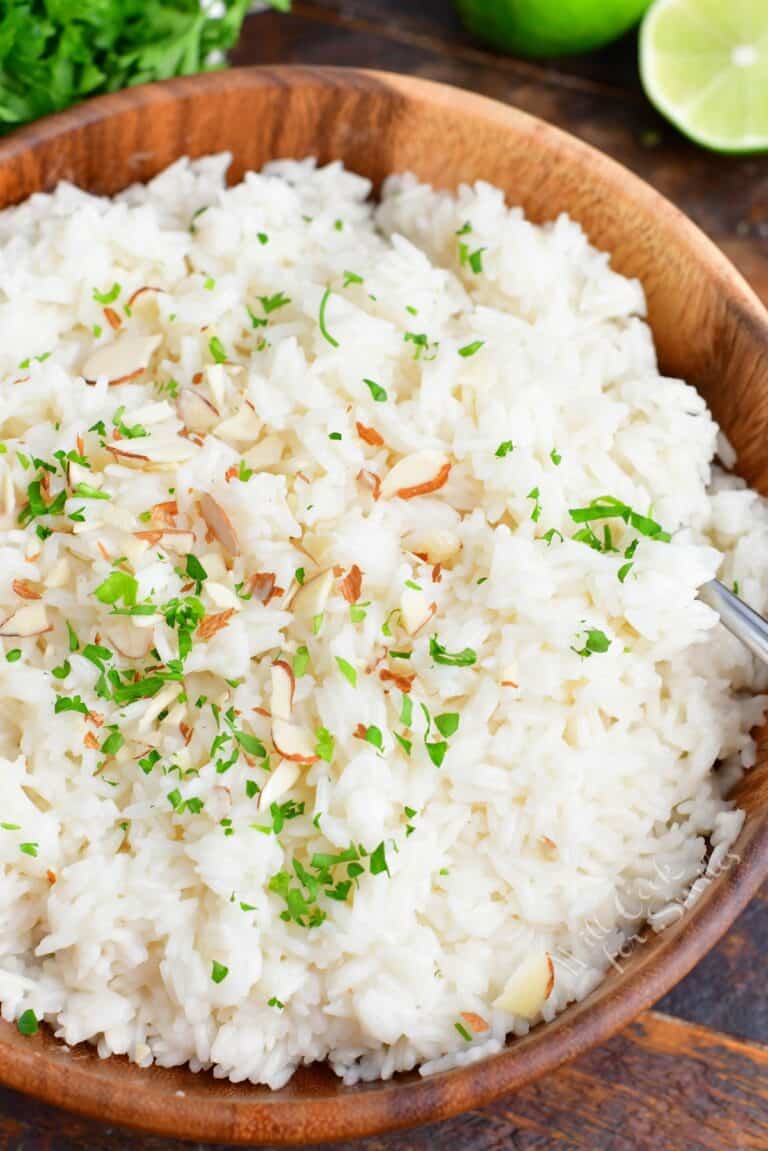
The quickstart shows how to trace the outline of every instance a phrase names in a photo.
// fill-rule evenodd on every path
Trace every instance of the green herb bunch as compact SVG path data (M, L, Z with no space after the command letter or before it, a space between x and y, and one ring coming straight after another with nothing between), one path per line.
M24 123L66 107L95 94L222 66L223 56L236 42L250 0L224 0L224 14L214 19L197 0L0 0L0 132L7 132ZM286 10L286 0L278 0L273 6Z

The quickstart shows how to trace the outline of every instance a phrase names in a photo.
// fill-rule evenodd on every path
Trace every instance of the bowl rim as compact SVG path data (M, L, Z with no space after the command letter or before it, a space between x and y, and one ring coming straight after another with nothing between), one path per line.
M36 1039L17 1043L11 1024L0 1024L0 1083L88 1117L182 1139L230 1143L292 1145L315 1141L320 1128L324 1141L358 1138L441 1119L483 1105L538 1078L613 1036L674 986L717 942L768 876L768 818L742 833L740 858L716 892L711 889L685 918L685 925L669 951L623 975L619 997L608 996L577 1014L575 1027L535 1029L537 1042L526 1049L526 1059L516 1058L517 1043L478 1062L425 1078L394 1079L350 1088L347 1107L339 1094L311 1094L305 1108L294 1098L237 1099L236 1090L213 1106L201 1106L199 1098L148 1087L110 1091L101 1077L71 1058L51 1058ZM320 85L343 89L373 82L393 96L494 122L502 129L527 136L595 170L596 177L639 205L646 215L660 214L682 232L685 242L768 348L768 314L752 289L715 244L673 204L621 164L564 131L512 106L448 85L391 72L354 68L281 65L247 67L148 84L101 96L20 129L0 143L0 166L22 158L37 146L154 101L177 102L189 94Z

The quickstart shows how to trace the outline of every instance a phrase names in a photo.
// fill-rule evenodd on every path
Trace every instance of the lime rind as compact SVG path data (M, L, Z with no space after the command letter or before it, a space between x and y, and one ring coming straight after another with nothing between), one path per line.
M657 0L646 16L640 34L640 72L645 91L652 103L685 135L710 150L727 153L752 153L768 150L768 6L761 0L687 0Z

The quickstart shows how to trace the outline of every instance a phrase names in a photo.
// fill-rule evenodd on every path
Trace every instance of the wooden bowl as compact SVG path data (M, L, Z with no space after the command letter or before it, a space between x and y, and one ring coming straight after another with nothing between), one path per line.
M625 169L571 137L512 108L457 90L406 77L349 70L287 67L246 69L168 82L104 97L20 131L0 145L0 205L12 204L65 178L96 192L114 193L134 181L145 181L181 155L197 156L226 149L234 154L231 180L275 157L317 156L322 162L336 159L379 182L389 173L409 169L432 184L449 187L480 178L498 185L537 222L567 211L584 225L593 243L614 253L614 267L643 281L663 369L697 384L738 451L742 475L768 492L768 315L732 265L681 213ZM0 1079L10 1086L90 1116L179 1137L219 1142L288 1144L357 1137L449 1116L518 1088L614 1034L679 981L722 935L768 874L768 738L763 731L758 765L750 772L737 794L748 815L728 867L707 888L692 911L662 933L635 949L590 997L484 1062L424 1079L415 1074L347 1089L323 1066L303 1070L281 1091L232 1084L186 1070L141 1069L118 1057L103 1062L86 1045L68 1052L46 1032L23 1039L10 1024L0 1025Z

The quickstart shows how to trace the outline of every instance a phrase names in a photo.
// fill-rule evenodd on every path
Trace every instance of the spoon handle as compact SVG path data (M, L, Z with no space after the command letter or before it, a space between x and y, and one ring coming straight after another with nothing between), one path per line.
M718 580L710 580L699 589L699 598L719 614L722 624L764 662L768 662L768 622Z

